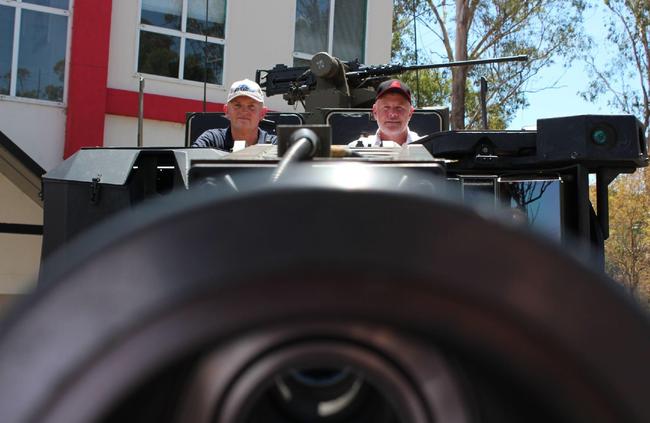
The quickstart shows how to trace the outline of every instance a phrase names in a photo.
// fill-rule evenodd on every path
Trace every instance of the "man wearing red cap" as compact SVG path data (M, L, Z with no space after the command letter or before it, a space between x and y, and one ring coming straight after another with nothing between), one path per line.
M377 89L376 100L372 109L373 115L378 124L378 129L375 135L360 138L350 143L349 146L358 147L373 147L388 146L394 143L401 145L410 143L420 138L418 134L409 130L408 124L413 113L414 109L411 103L411 92L408 86L400 80L394 79L382 82Z

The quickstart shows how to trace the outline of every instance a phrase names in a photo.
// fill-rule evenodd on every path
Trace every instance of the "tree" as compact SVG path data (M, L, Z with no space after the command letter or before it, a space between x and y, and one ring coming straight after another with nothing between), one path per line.
M593 78L587 90L583 93L583 97L589 101L593 101L599 97L607 97L609 105L623 112L636 115L642 120L647 129L650 124L650 47L649 43L650 25L650 0L604 0L603 4L607 13L606 32L606 39L615 49L607 60L600 60L605 64L599 65L595 57L602 57L604 50L603 46L595 46L591 40L592 46L586 59L590 73Z
M54 67L53 65L53 70L54 72L57 76L60 82L64 82L65 68L65 60L62 59L55 63Z
M542 68L551 64L560 57L570 60L576 56L582 44L581 30L582 14L585 7L584 0L535 0L524 2L516 0L458 0L451 2L444 0L395 0L394 29L407 29L403 35L412 39L413 31L407 30L414 14L419 26L426 28L437 41L438 51L422 51L427 61L456 61L525 54L529 56L529 62L486 65L479 67L454 67L450 71L435 73L442 84L439 91L444 92L448 84L451 92L451 123L453 128L475 127L480 123L477 89L467 82L480 74L489 80L491 87L488 96L489 107L500 124L494 127L504 126L513 116L517 109L527 106L526 98L527 86ZM413 43L405 40L398 43L393 42L393 48L402 48L405 52L396 54L395 58L414 58Z
M642 169L631 175L619 176L610 188L610 236L606 243L606 269L609 274L623 284L631 294L641 300L650 301L650 267L650 201L648 181L650 173Z
M428 70L430 71L408 72L399 77L414 90L418 107L440 105L446 104L451 95L451 81L449 71L445 70ZM391 52L391 58L394 63L413 64L417 62L414 41L412 1L394 1L394 7ZM428 54L424 60L431 61ZM415 91L418 84L420 89Z
M539 213L539 206L535 208L529 208L530 205L540 199L551 185L553 181L532 181L528 182L520 182L511 184L509 194L516 207L527 219L531 223L535 222Z
M650 44L650 0L603 0L605 16L605 43L597 45L595 39L590 39L590 48L585 56L588 70L592 77L589 87L582 95L588 101L594 101L598 98L606 98L609 106L624 113L634 114L643 121L646 128L650 125ZM650 173L644 168L631 175L624 175L617 178L610 191L610 237L606 244L606 264L609 274L617 279L633 294L650 306Z
M0 94L6 95L9 94L9 88L11 80L11 72L8 72L3 75L2 74L2 79L6 81L5 83L0 84Z
M31 77L31 71L28 69L23 67L19 67L17 70L17 74L18 90L21 93L26 92L25 88L26 82L28 83Z

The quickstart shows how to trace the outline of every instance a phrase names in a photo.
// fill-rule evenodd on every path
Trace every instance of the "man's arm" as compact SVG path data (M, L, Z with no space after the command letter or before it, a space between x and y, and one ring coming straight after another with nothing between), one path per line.
M215 148L225 150L225 131L218 129L210 129L201 134L191 145L191 147L204 147Z
M258 144L271 144L276 145L277 143L277 135L274 135L260 128L259 131Z

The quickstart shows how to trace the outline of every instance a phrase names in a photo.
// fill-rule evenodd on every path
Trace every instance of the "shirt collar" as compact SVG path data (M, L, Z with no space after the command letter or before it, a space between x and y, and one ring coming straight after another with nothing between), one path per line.
M409 144L415 141L417 141L420 137L418 134L410 130L410 129L407 125L407 136L405 144ZM383 141L380 137L380 131L378 128L375 134L375 144L377 145L381 143L381 141Z

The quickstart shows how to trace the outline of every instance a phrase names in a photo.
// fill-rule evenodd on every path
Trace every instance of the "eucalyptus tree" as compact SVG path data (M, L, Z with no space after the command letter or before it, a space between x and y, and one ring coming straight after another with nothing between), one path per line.
M605 7L605 40L598 46L592 38L592 45L585 56L592 79L587 90L583 94L586 100L593 101L600 97L607 99L608 105L619 111L636 115L644 124L647 129L650 124L650 0L606 0L602 2Z
M480 75L489 80L488 108L491 113L493 127L504 127L517 110L527 105L526 92L548 88L536 86L536 77L541 70L559 60L568 65L584 47L582 16L586 5L584 0L534 0L530 1L508 0L394 0L394 59L409 59L413 61L417 52L419 64L425 61L458 61L525 54L529 56L529 61L476 66L471 68L466 66L426 74L422 73L420 77L425 81L433 75L433 83L436 88L424 95L424 102L437 101L446 92L450 92L451 122L453 128L476 127L481 121L477 102L477 86L473 83ZM415 30L419 31L417 40L433 40L422 44L415 50L414 35ZM415 18L417 29L412 24Z

